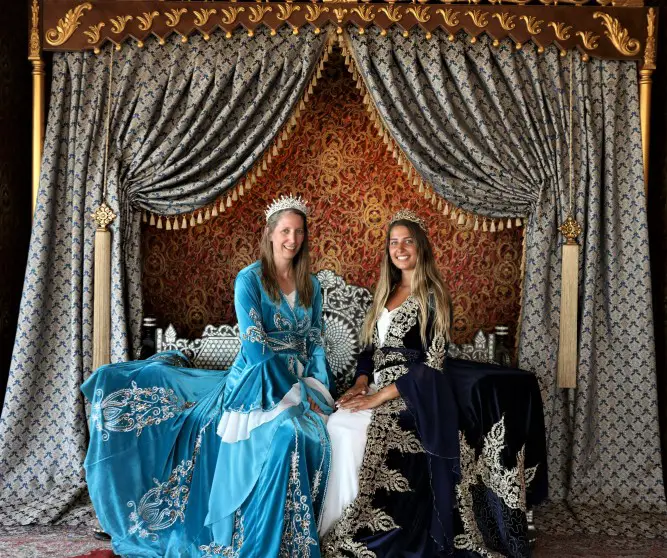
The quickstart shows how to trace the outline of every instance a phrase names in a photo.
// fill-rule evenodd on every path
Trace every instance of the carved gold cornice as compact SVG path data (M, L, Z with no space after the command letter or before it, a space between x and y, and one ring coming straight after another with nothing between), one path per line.
M228 39L235 32L243 32L253 37L258 27L265 25L274 34L286 24L296 33L303 29L318 33L329 23L340 33L349 25L351 32L364 33L369 27L378 27L383 36L396 24L406 38L412 30L421 29L429 39L438 27L446 29L450 40L455 41L457 34L468 34L474 43L481 34L489 35L497 47L505 39L511 40L518 49L532 41L537 44L538 53L555 43L563 54L570 49L579 49L587 60L590 53L598 58L642 60L650 65L655 63L655 34L655 10L651 8L621 9L613 7L632 0L604 0L610 7L585 7L563 6L566 0L544 0L549 6L527 4L523 1L470 0L473 6L459 4L451 0L437 0L442 7L434 6L429 0L404 3L328 2L324 3L299 0L290 2L218 1L214 2L158 0L98 0L83 3L79 0L44 0L45 49L50 50L98 50L107 40L119 46L126 42L140 46L152 34L162 45L173 32L179 34L184 43L191 34L200 34L206 39L220 29ZM633 37L646 37L646 46Z
M111 18L112 29L112 33L119 34L123 32L127 24L127 22L133 19L133 16L129 15L124 16L119 16L116 18Z
M195 24L197 27L201 27L205 25L213 14L214 14L218 11L215 9L208 9L204 8L200 10L194 10L193 12L195 16Z
M87 2L68 10L63 18L59 20L55 29L49 29L46 33L46 42L50 45L55 46L59 46L63 44L69 39L80 24L80 20L83 15L84 10L92 10L92 5Z
M409 7L406 12L413 14L416 20L421 23L425 23L430 20L430 7L426 6L417 6L413 7Z
M137 18L140 22L139 29L143 31L148 31L153 24L153 20L160 15L158 11L153 11L151 12L144 12L141 16L137 16Z
M459 25L458 12L455 12L452 8L443 10L441 9L436 10L436 13L439 13L442 17L446 25L453 27Z
M545 22L534 16L529 16L523 15L519 18L524 21L526 25L528 32L532 35L539 35L542 31L541 24Z
M105 26L105 22L100 22L96 25L89 26L88 30L83 32L85 36L89 36L88 43L93 44L97 44L100 40L100 33L101 29Z
M627 29L623 28L620 21L608 14L601 12L595 12L592 17L596 19L601 18L606 29L605 34L608 37L619 52L627 56L633 56L639 53L641 46L639 41L630 37Z
M501 27L506 30L511 30L517 26L514 22L516 16L508 13L504 13L500 14L496 13L491 17L498 19Z
M597 48L599 44L598 41L601 38L590 31L582 32L580 31L575 34L580 37L581 37L583 46L588 50L593 50Z
M549 22L547 27L552 27L556 36L559 40L566 40L570 38L570 34L568 33L572 28L572 26L568 26L563 22Z

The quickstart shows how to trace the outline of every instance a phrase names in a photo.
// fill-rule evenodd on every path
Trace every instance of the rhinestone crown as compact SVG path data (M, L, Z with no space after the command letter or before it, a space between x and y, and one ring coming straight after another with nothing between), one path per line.
M288 196L283 195L278 199L274 200L268 207L265 212L267 221L274 214L280 211L289 209L293 209L302 213L307 216L308 214L307 202L300 197Z
M391 219L389 224L390 226L394 223L400 220L405 220L410 221L415 223L425 232L427 232L427 228L425 222L417 214L410 210L406 209L401 209L394 214Z

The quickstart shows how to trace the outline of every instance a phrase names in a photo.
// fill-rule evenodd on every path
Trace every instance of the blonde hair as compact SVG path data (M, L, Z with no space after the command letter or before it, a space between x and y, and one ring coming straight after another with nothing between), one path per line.
M294 258L292 262L299 303L305 307L310 306L313 298L313 286L310 274L310 258L308 242L308 232L306 216L301 212L294 209L286 209L275 213L268 218L260 243L261 276L262 284L272 301L276 303L280 303L280 291L270 237L276 227L281 216L286 213L290 212L302 217L304 225L304 240L298 253Z
M431 336L443 336L446 342L450 342L451 300L449 292L436 265L430 241L418 224L408 220L399 220L392 223L387 232L381 269L372 304L366 316L361 332L360 341L363 346L371 346L376 323L393 289L401 281L401 271L392 263L389 253L389 244L391 232L395 226L399 225L407 227L417 246L417 261L411 284L411 294L418 304L420 313L420 334L423 346L427 345L427 328L429 307L433 307L434 315L431 330Z

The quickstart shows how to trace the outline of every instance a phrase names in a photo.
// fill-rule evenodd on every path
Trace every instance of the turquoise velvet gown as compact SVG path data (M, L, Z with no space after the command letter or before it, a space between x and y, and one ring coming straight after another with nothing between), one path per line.
M241 349L231 369L223 371L194 369L185 356L177 352L161 353L147 360L101 366L82 386L82 391L91 403L90 442L85 464L89 492L102 528L111 535L114 552L125 557L196 557L200 556L269 558L276 556L320 556L317 526L327 485L331 452L324 417L310 408L309 396L326 415L332 411L331 378L322 342L322 302L319 282L313 275L314 294L311 308L290 304L283 294L279 305L272 301L262 287L259 261L239 272L235 286L235 306L241 334Z

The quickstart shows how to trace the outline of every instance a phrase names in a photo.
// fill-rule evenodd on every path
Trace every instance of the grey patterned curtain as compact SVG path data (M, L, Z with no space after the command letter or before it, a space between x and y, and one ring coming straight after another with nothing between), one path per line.
M661 466L648 245L639 116L637 70L634 62L581 60L580 56L560 58L558 49L550 48L540 55L532 43L515 53L508 42L495 49L484 35L475 45L460 37L451 43L443 32L435 32L430 40L414 30L407 39L397 28L383 36L373 27L361 35L352 31L349 40L356 62L376 106L392 136L424 179L440 194L468 211L497 217L528 213L526 270L520 344L520 365L536 372L542 388L548 433L550 493L553 500L565 500L572 505L666 512ZM568 212L568 128L570 120L568 94L570 63L574 71L573 146L577 221L585 227L581 240L578 387L570 408L566 392L556 388L556 365L559 331L561 233L556 229Z
M87 521L91 519L82 466L87 444L85 405L78 389L92 365L93 250L94 224L90 215L101 202L109 70L109 51L96 56L91 53L63 53L54 55L52 94L45 140L42 177L7 394L0 422L0 524ZM327 36L306 32L294 36L286 27L273 36L262 26L252 38L240 33L227 40L222 33L213 34L208 42L195 35L184 45L176 34L161 47L156 40L147 41L143 49L126 48L114 53L108 180L108 202L119 217L112 225L112 361L124 360L130 355L133 335L136 340L141 313L139 232L141 208L168 215L192 210L211 202L228 189L254 164L289 117L319 60Z

